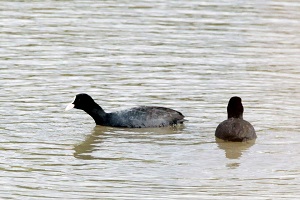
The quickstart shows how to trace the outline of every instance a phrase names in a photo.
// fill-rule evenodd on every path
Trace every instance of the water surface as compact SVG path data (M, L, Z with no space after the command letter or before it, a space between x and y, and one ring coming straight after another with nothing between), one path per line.
M298 162L300 158L299 114L300 96L299 86L300 40L300 3L296 1L269 0L265 1L189 1L185 2L172 0L164 1L57 1L1 1L0 66L0 130L1 134L0 147L2 155L0 159L0 198L5 199L164 199L299 199L300 168ZM89 116L78 110L64 111L65 106L80 92L88 93L108 112L140 105L156 105L169 107L181 111L189 121L183 127L155 129L125 129L96 126ZM235 95L242 97L245 109L244 118L254 124L258 137L254 143L226 143L215 140L214 133L216 126L226 118L226 108L229 98Z

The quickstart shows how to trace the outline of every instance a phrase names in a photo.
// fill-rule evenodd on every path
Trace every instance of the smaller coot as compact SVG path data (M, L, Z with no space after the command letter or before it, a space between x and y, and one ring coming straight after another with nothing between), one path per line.
M149 106L144 106L136 107L129 109L115 112L107 113L87 94L77 94L73 102L68 105L65 110L69 110L73 108L80 109L84 111L92 117L97 125L116 127L140 128L151 127L163 127L176 125L181 124L185 121L183 115L179 112L169 108Z
M228 119L219 124L215 132L215 136L220 139L228 141L234 141L238 142L250 140L257 138L254 128L249 122L243 119L243 115L244 109L242 103L242 99L239 97L234 97L230 98L227 109Z

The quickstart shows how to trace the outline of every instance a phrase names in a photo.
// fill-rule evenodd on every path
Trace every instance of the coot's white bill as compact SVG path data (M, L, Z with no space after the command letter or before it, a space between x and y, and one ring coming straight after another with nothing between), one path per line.
M76 96L75 96L72 102L73 103L71 103L65 108L65 112L66 111L70 110L75 107L74 101L75 103Z
M65 111L67 111L73 108L74 108L75 105L72 103L70 103L65 109Z

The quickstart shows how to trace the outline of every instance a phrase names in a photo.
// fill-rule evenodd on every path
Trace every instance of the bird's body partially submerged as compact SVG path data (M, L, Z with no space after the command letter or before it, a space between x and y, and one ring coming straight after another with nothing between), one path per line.
M250 140L257 138L254 128L249 122L243 119L243 115L244 109L240 97L232 97L229 102L227 107L228 119L219 124L215 132L215 136L220 139L229 141L233 141L238 142Z
M140 128L147 127L161 127L170 126L183 123L185 117L179 112L168 108L160 107L140 106L142 107L136 107L129 109L121 111L111 113L107 113L108 118L108 122L111 126L120 127Z
M240 142L254 139L257 137L254 129L252 125L247 121L242 119L236 118L229 118L218 125L217 130L216 128L215 136L218 138L229 141Z
M91 116L94 120L97 125L117 127L139 128L152 127L163 127L181 124L185 121L183 115L179 112L169 108L150 106L144 106L136 107L129 109L115 112L107 113L87 94L77 94L74 101L68 106L67 106L66 110L73 108L73 107L79 109L83 110Z

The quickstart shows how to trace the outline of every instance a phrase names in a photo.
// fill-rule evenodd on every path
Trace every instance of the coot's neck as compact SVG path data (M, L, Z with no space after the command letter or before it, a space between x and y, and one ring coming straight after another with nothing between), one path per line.
M97 125L105 125L106 121L106 114L104 110L96 103L94 105L88 108L84 109L84 111L92 117Z
M243 119L243 113L238 114L234 114L230 113L232 114L228 113L228 119L231 118L236 118Z
M231 118L236 118L243 119L243 112L244 110L242 105L238 105L240 106L234 107L228 106L227 109L228 119Z

